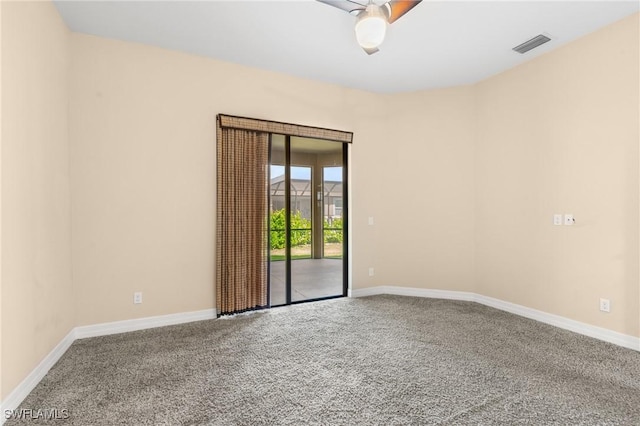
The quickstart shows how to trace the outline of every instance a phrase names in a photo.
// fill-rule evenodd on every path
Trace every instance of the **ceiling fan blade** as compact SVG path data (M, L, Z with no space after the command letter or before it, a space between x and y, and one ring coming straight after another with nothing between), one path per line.
M366 5L363 5L356 1L346 0L316 0L319 2L338 8L350 13L358 12L366 9Z
M389 24L394 22L412 9L419 4L423 0L391 0L388 4L391 10L389 18Z
M377 48L364 48L363 46L363 50L369 55L371 55L379 51L379 49Z

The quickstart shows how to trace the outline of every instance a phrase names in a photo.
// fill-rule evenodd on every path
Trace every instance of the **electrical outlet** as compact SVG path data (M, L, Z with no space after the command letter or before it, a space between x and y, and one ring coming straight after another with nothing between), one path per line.
M374 276L374 268L370 267L368 272L369 274L369 276Z
M570 226L574 225L575 221L573 214L565 214L564 217L564 225L569 226Z
M136 292L134 293L133 302L135 304L141 304L142 302L142 292Z
M610 312L610 300L608 299L601 298L600 301L600 311L605 312Z

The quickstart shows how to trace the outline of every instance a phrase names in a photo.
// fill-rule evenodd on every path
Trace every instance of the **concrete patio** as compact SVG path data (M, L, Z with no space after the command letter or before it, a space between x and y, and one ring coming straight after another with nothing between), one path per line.
M294 302L325 297L342 295L343 289L343 263L342 259L323 258L325 259L297 259L291 261L292 269L291 273L292 279L292 301ZM286 261L272 261L270 264L271 306L286 304Z

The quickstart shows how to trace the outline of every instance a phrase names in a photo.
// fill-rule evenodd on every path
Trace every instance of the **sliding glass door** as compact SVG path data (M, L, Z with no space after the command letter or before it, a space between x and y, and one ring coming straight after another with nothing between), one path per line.
M344 190L346 183L346 144L337 142L279 135L272 135L270 151L270 209L269 216L270 252L270 304L275 306L346 295L346 244L347 226Z

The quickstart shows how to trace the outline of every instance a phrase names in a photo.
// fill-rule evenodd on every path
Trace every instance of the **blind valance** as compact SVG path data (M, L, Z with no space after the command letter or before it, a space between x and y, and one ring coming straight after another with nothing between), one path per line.
M217 116L218 123L221 128L229 128L269 133L319 139L335 141L346 143L352 143L353 133L344 131L321 128L273 121L219 114Z

